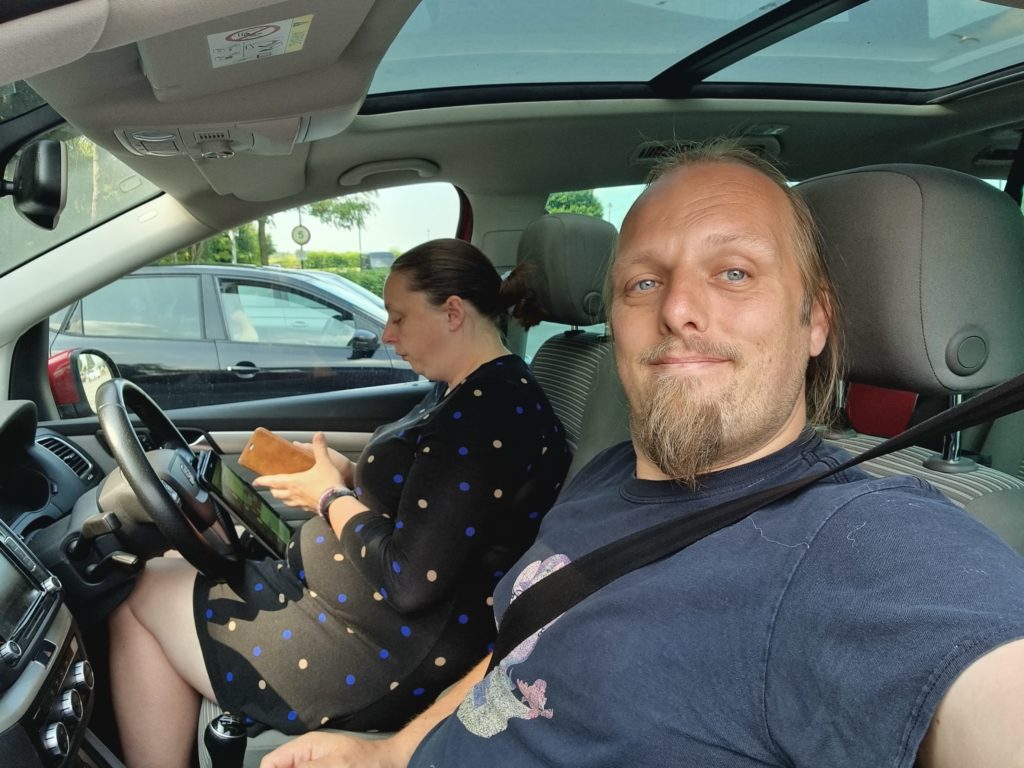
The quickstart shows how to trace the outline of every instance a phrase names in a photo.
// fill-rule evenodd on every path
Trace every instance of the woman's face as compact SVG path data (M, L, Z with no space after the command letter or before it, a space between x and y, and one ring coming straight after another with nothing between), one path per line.
M446 380L443 371L447 355L443 354L448 336L448 312L444 305L436 306L429 302L425 293L409 290L407 276L400 272L392 272L386 280L383 293L388 319L383 334L382 341L393 346L397 354L409 363L413 370L431 380Z

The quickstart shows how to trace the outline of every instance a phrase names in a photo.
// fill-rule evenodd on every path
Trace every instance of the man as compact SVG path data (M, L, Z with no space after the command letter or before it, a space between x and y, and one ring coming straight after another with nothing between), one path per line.
M481 765L690 766L1024 766L1024 562L996 537L915 478L873 479L851 470L768 507L671 557L615 580L520 645L485 677L486 662L398 735L380 743L314 733L269 755L262 766L477 766ZM632 532L802 475L838 459L807 427L807 412L827 402L840 365L837 304L816 247L809 214L776 171L734 145L717 142L684 154L663 167L626 217L610 274L610 316L619 370L630 404L631 442L608 449L588 465L551 510L536 543L499 586L494 599L497 616L531 584L589 551Z

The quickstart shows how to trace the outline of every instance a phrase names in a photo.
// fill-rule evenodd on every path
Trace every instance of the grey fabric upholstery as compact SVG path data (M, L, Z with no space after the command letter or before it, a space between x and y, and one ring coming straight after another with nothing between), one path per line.
M533 264L537 275L534 285L548 321L570 325L590 325L604 322L603 292L605 271L614 246L617 233L613 225L601 219L575 214L548 214L530 223L522 233L517 254L517 264Z
M619 378L613 351L609 350L600 360L594 378L594 384L586 403L581 432L566 480L566 485L590 459L606 447L630 438L628 423L628 405L625 393Z
M531 264L534 270L533 282L547 320L573 326L604 323L603 288L605 270L615 242L616 230L610 223L600 219L574 214L551 214L534 221L523 231L516 262ZM531 367L564 427L569 448L575 451L582 425L584 409L599 363L610 347L607 335L570 329L546 340L531 359Z
M811 208L820 229L847 318L852 380L912 391L925 395L975 391L995 385L1024 369L1024 218L1008 196L974 177L944 169L911 165L884 165L837 173L806 181L796 188Z

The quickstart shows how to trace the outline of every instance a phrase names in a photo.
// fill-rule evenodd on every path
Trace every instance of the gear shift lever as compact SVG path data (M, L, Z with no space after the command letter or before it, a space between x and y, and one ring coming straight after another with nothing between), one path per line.
M204 740L205 745L211 758L212 768L242 768L247 740L247 732L240 718L226 712L212 719L205 729Z

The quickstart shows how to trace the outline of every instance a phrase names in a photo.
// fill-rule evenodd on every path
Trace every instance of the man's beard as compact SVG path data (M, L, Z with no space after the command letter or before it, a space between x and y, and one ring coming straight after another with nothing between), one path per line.
M695 489L699 477L721 462L726 437L722 416L723 408L734 408L732 393L719 394L716 400L704 394L699 380L665 375L652 380L644 380L636 397L630 400L630 429L637 448L668 477ZM668 338L642 354L638 362L643 367L667 355L679 352L680 344L675 338ZM685 345L685 351L692 353L714 355L738 363L738 352L732 348L698 342Z

